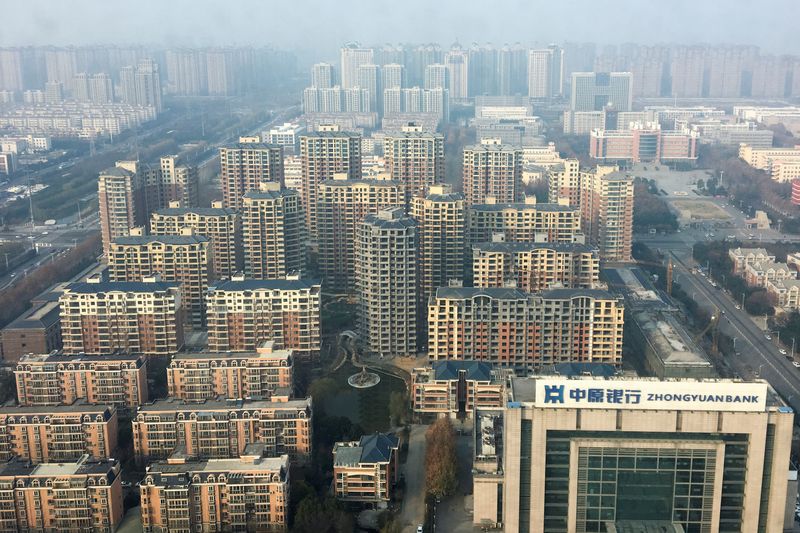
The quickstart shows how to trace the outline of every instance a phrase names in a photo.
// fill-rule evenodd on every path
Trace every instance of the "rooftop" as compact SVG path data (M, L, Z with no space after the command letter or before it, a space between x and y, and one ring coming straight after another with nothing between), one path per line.
M186 245L204 243L210 242L207 238L199 235L162 235L158 236L154 235L140 236L124 236L116 238L112 243L119 245L140 245L154 243L158 243L174 245Z
M492 381L492 365L481 361L457 360L445 360L443 361L437 361L432 363L432 369L434 373L434 379L438 381L459 379L459 375L462 371L465 372L465 379L476 381Z
M138 293L161 292L165 292L179 288L180 284L169 282L101 282L97 283L89 282L77 282L68 285L65 292L76 294L90 294L110 292L134 292Z
M143 362L141 356L133 354L116 353L112 355L97 355L77 354L73 355L59 354L43 354L25 355L20 358L18 365L29 363L50 364L67 363L73 363L77 364L82 363L125 362L139 362L139 367Z
M266 472L287 472L289 465L288 455L282 455L278 457L261 457L255 458L251 461L243 458L219 459L213 459L172 463L168 462L153 462L147 468L147 473L152 474L209 473L218 473L223 474L239 472L251 472L255 471Z
M226 208L202 207L174 207L170 208L165 208L155 211L155 214L163 216L177 216L189 214L195 214L203 216L227 216L235 214L237 213L234 209Z
M334 445L334 466L355 466L361 464L385 463L391 461L392 453L399 447L399 438L392 433L377 433L369 435L362 436L358 442L339 442Z
M585 297L599 299L614 299L618 298L607 291L599 289L569 288L554 288L537 294L544 299L569 299Z
M244 291L267 290L297 290L317 288L321 288L321 281L313 279L271 279L261 280L248 279L244 280L224 280L215 282L209 287L209 291Z
M579 212L579 208L572 206L553 203L519 203L473 204L470 209L474 211L489 211L493 212L498 211L512 210L523 211L542 211L565 212Z
M61 414L70 414L74 413L89 414L105 414L108 416L116 409L112 406L88 404L84 402L77 402L70 405L48 406L0 406L0 415L31 415L54 416Z
M578 243L541 243L519 242L486 242L473 244L473 249L477 249L490 252L524 252L543 249L553 250L561 252L584 253L592 253L597 254L597 249L589 245Z
M439 287L436 291L435 298L441 298L462 299L479 297L481 296L496 299L528 299L531 295L517 288L507 288L503 287L497 288L456 287L455 287Z
M45 463L34 465L28 461L24 461L16 458L0 465L0 477L22 477L27 476L38 477L67 476L99 474L107 474L117 463L114 459L104 460L99 460L89 459L89 455L84 455L77 462L61 463Z
M311 407L312 401L310 397L305 399L282 401L229 399L225 400L219 399L211 399L198 403L186 403L179 399L174 398L160 399L138 408L138 413L165 413L192 412L196 413L203 412L225 412L247 410L273 409L278 410L303 410Z
M59 322L60 318L60 305L58 301L48 301L38 306L31 308L4 328L6 330L47 328Z

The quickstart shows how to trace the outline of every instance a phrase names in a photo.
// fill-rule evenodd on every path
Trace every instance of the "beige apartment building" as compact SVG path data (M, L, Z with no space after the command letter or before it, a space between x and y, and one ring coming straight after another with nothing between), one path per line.
M92 405L77 402L73 405L40 407L0 407L0 460L6 461L14 457L34 463L59 463L79 460L84 453L95 459L108 459L112 456L117 446L118 418L116 409L112 406Z
M581 202L583 230L591 243L598 247L601 260L608 262L632 262L633 211L634 207L634 185L632 176L617 171L607 172L598 168L595 172L587 174L584 178L584 190Z
M35 355L23 356L14 368L18 401L21 406L71 405L79 399L91 404L110 405L129 408L144 404L148 398L146 367L146 359L139 355L112 354L107 356L69 355Z
M245 193L259 189L260 184L266 182L273 182L284 185L283 153L282 146L261 143L259 139L240 139L253 142L240 142L230 146L220 147L220 180L222 185L223 199L223 206L238 210L242 208L242 198Z
M500 144L499 140L487 139L478 144L464 148L463 155L463 189L466 202L468 206L485 203L488 197L494 197L498 203L510 203L523 201L522 178L522 165L523 153L522 148Z
M400 439L394 433L374 433L376 434L362 436L358 441L336 442L333 449L333 472L335 497L341 501L375 505L380 508L385 507L392 499L395 486L398 480Z
M169 206L173 201L187 207L195 207L199 205L199 176L197 167L183 164L179 155L168 155L160 158L160 173L163 195L160 206Z
M181 288L181 300L186 311L188 323L194 328L201 328L205 323L205 304L204 295L212 278L211 263L212 257L209 239L195 234L192 228L183 228L180 235L146 236L137 230L127 237L120 237L113 242L108 256L109 274L110 280L114 282L140 282L152 276L159 276L162 281L179 283Z
M472 245L472 269L474 286L484 288L514 286L526 292L538 292L554 287L577 288L594 288L599 282L599 257L596 249L583 244L559 243L537 243L489 242Z
M310 132L300 136L300 152L302 163L302 185L301 192L306 221L306 227L311 241L316 242L318 238L317 214L318 198L318 187L321 182L333 179L335 175L343 173L347 175L347 179L354 180L361 179L361 135L354 133L340 132L337 126L322 126L318 132Z
M243 265L240 243L241 237L241 224L240 215L233 209L224 207L221 201L214 201L210 207L182 207L179 202L172 202L168 208L161 209L151 214L150 229L152 235L181 235L181 228L193 228L196 235L206 237L211 242L213 273L219 278L229 278L242 269Z
M387 168L392 180L402 183L405 194L406 205L410 205L412 197L424 198L428 193L428 187L444 181L445 173L444 142L444 135L439 133L425 132L421 126L408 125L403 127L401 131L389 133L384 137L384 145L383 152Z
M99 220L104 254L109 254L111 242L120 237L127 236L131 228L141 225L144 221L142 188L138 176L129 170L114 166L99 173L98 186Z
M794 413L765 381L633 378L618 377L544 376L511 379L503 409L477 411L475 420L476 444L473 465L474 525L522 533L607 531L630 531L632 524L657 525L663 531L778 532L793 528L793 512L786 514L787 502L793 507L797 495L786 490L797 476L790 463Z
M333 179L320 182L317 193L318 197L317 214L319 261L319 267L327 287L333 290L348 292L353 290L355 285L355 245L357 229L367 215L375 214L382 209L404 205L404 195L402 183L389 180L357 180L343 179L345 174L339 174Z
M101 282L90 278L88 282L72 283L66 287L60 298L60 315L63 352L67 354L107 355L118 352L151 355L170 355L183 347L183 314L180 290L178 283L148 282Z
M33 464L15 459L0 465L0 530L11 532L53 532L60 531L74 533L90 531L97 533L113 533L121 523L123 516L123 500L120 463L115 460L95 460L83 455L77 462Z
M769 171L773 165L781 163L800 163L800 146L790 147L758 148L745 144L741 144L739 148L739 157L749 165L757 169L765 170Z
M168 396L188 402L200 402L218 397L227 399L270 398L274 395L291 395L293 384L293 355L291 350L281 350L273 349L273 341L266 341L253 352L197 353L180 353L173 357L167 370Z
M356 240L356 260L355 271L357 302L357 319L359 335L367 351L384 356L408 356L417 354L416 247L416 222L405 214L402 206L383 210L374 215L368 215L358 229Z
M285 532L288 525L290 484L290 468L288 456L262 457L254 453L227 459L214 459L199 461L177 459L150 464L140 487L142 530L146 533L233 531Z
M255 351L264 341L273 341L276 348L293 351L294 356L308 361L318 357L320 349L320 329L321 283L315 280L305 280L291 276L284 280L246 280L241 277L215 283L207 292L208 316L208 349L213 352L241 351Z
M547 242L580 243L585 242L582 229L580 208L568 205L565 200L558 203L537 203L535 197L527 197L524 203L498 203L491 197L486 199L487 203L469 206L467 218L467 237L469 245L493 241L496 235L508 242Z
M438 287L448 285L454 281L462 281L464 277L464 269L466 206L463 194L453 192L449 185L434 185L429 187L427 196L412 198L410 216L417 222L417 273L418 295L418 318L422 327L426 321L426 309L428 300Z
M750 287L761 287L765 288L769 282L779 282L789 280L793 280L797 278L798 271L791 267L785 263L769 261L760 261L746 264L742 273L745 281Z
M140 407L132 421L135 452L138 461L145 463L153 459L167 458L174 453L188 457L205 458L232 458L244 453L247 446L256 443L264 444L266 455L274 457L286 453L299 462L310 460L312 441L312 409L311 398L299 400L278 401L258 400L208 400L202 403L183 403L175 399L159 400Z
M765 248L731 248L728 252L729 257L733 263L732 273L742 276L746 266L758 262L775 262L775 255L769 253Z
M242 217L245 275L253 279L279 279L293 273L300 273L306 269L306 235L304 217L300 194L292 189L279 189L278 183L263 183L260 189L246 192L242 200Z
M493 368L490 364L478 361L460 360L433 361L430 366L414 368L411 373L410 397L413 411L417 415L442 416L472 416L475 409L494 408L502 407L505 397L505 382L507 375L505 371Z
M558 164L548 168L546 173L548 181L548 197L551 202L558 202L559 199L566 198L568 205L575 207L580 207L581 191L581 174L579 161L575 159L567 159L559 162Z

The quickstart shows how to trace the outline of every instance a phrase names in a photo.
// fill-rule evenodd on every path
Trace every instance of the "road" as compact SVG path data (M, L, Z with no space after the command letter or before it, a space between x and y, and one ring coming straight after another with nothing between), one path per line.
M425 465L426 442L425 437L427 426L416 424L411 426L407 459L403 470L405 477L405 487L403 503L400 518L404 533L416 533L417 525L422 524L424 519Z

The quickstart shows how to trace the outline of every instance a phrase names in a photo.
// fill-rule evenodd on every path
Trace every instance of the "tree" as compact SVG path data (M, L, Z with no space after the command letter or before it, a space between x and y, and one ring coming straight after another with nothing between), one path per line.
M697 181L697 185L696 185L698 189L703 189L705 188L705 184L703 179L698 179Z
M390 394L389 405L389 409L390 417L394 426L399 426L404 424L406 420L408 410L407 401L407 397L404 391L395 391Z
M457 461L455 445L455 433L451 421L447 418L440 418L429 428L426 434L426 458L425 462L426 474L426 489L427 493L439 498L452 494L456 489L458 484L457 475Z
M354 524L351 516L343 510L337 501L329 497L321 500L316 496L311 495L303 499L300 503L294 518L294 524L292 531L296 533L349 533L353 531Z
M745 308L750 314L757 315L774 315L774 298L765 290L756 290L745 300Z

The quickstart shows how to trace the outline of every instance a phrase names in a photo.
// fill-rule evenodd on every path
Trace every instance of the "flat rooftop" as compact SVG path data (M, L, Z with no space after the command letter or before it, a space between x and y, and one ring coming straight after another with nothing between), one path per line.
M232 410L287 409L304 409L311 406L312 401L310 397L305 399L282 401L258 400L230 400L212 399L199 403L187 403L175 398L160 399L138 408L138 413L153 413L166 412L170 413L185 412L207 412L214 411L227 412Z
M273 472L280 471L281 469L288 470L289 462L288 454L277 457L260 457L250 461L238 458L228 459L211 459L199 461L190 461L174 463L164 462L152 463L147 469L148 474L155 473L170 474L204 472L224 473L233 472L250 472L254 471Z

